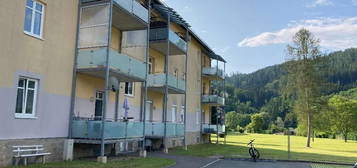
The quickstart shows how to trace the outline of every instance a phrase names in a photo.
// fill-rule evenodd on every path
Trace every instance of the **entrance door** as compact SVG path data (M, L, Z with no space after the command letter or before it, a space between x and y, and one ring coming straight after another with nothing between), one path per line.
M152 106L153 102L152 101L148 101L146 102L146 106L145 117L146 121L152 121L153 119L153 111Z
M101 91L96 91L95 107L95 119L101 119L103 112L103 103L104 93Z

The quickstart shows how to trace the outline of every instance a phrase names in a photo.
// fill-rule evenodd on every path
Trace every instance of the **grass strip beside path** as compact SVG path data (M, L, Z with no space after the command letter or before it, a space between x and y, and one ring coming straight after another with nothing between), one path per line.
M31 164L25 167L28 168L162 168L175 164L175 161L168 159L153 157L149 157L147 158L131 158L123 160L109 160L107 164L98 163L98 162L91 160L78 160L67 162L56 162L44 164ZM7 167L10 168L15 168L15 166L11 167ZM19 166L17 167L22 167L26 168L23 166Z

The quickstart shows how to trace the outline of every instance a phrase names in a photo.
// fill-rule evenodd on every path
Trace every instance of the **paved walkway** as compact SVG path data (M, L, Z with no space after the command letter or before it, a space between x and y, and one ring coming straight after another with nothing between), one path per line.
M211 158L198 157L186 156L175 155L162 153L163 152L156 152L152 153L149 153L149 156L159 157L164 158L171 159L176 161L176 164L170 167L171 168L310 168L310 165L306 163L280 162L274 162L262 161L258 162L244 161L230 160L226 160Z

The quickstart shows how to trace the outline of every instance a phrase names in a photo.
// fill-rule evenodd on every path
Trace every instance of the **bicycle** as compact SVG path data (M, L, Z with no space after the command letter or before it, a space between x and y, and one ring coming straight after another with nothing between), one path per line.
M253 143L255 140L254 138L253 140L249 140L251 141L246 145L250 146L249 149L249 154L254 162L256 162L256 160L260 158L260 154L258 150L255 148Z

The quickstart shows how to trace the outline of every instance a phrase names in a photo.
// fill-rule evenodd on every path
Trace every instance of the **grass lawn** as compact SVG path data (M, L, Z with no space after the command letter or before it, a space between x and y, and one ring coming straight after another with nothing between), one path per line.
M177 149L173 151L176 154L200 156L210 156L217 155L238 157L247 158L249 157L247 144L250 139L255 139L255 144L261 155L261 158L268 159L288 159L287 146L287 136L279 135L255 134L248 134L242 135L232 134L227 136L227 144L223 145L221 140L220 145L210 144L190 145L188 151ZM306 148L306 137L291 136L291 159L297 160L316 161L325 161L343 163L349 163L353 164L357 162L357 141L350 141L346 143L342 140L325 139L315 138L315 140L312 144L312 148ZM215 137L211 139L215 141Z
M28 168L161 168L166 167L175 163L173 160L166 159L153 157L149 157L147 158L133 158L122 160L109 160L107 164L102 164L95 161L89 160L79 160L68 162L56 162L45 164L31 164L25 167ZM7 167L10 168L15 168L15 166L11 167ZM19 166L17 167L22 167L26 168L23 166Z

